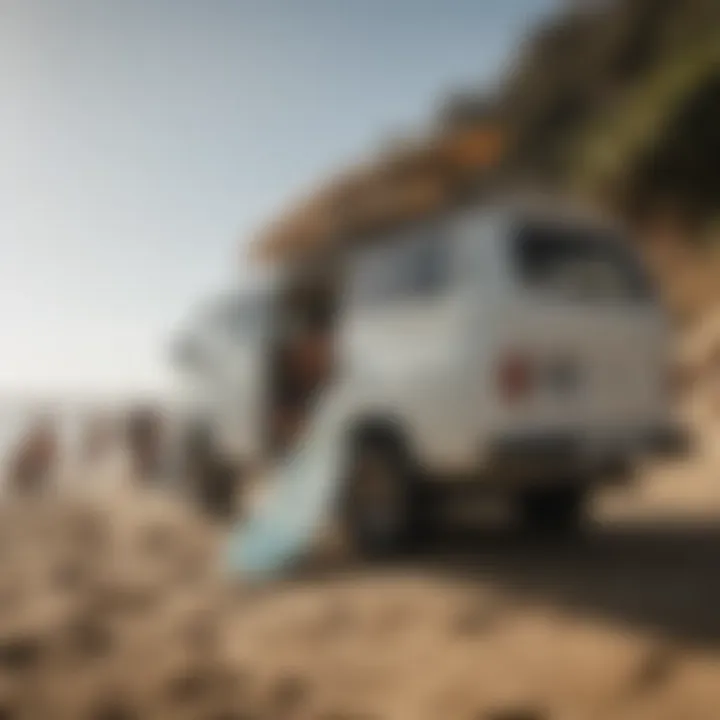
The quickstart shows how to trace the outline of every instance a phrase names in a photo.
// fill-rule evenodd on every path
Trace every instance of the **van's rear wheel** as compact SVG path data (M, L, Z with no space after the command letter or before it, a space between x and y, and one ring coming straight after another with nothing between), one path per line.
M363 557L377 559L393 557L407 550L413 538L414 522L414 504L409 464L403 450L391 442L373 441L360 443L355 449L348 476L343 510L344 522L344 533L353 551Z
M565 487L536 489L525 492L519 499L518 507L521 526L524 531L533 535L551 539L556 538L562 539L574 535L580 531L584 520L587 502L587 492L581 487Z

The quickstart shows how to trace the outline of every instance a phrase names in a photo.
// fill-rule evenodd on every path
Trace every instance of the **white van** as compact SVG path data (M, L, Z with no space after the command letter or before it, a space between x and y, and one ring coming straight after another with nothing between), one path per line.
M355 243L344 258L341 280L327 286L334 312L324 326L334 343L331 387L345 398L343 436L350 452L343 477L346 526L357 545L367 552L387 552L422 532L446 490L500 494L514 502L527 526L550 531L574 528L590 490L605 482L629 477L635 461L650 454L680 452L684 439L674 420L670 360L670 328L663 308L637 257L615 228L586 215L543 211L522 203L500 203L455 211ZM268 369L268 346L276 342L283 314L303 315L301 306L276 289L274 300L265 299L252 341L217 365L233 370L234 358L244 354L255 361L242 363L246 391L232 390L216 371L213 390L204 390L218 433L224 429L257 453L261 443L257 429L266 426L274 376ZM245 418L245 430L224 420L223 407Z
M351 520L356 535L369 547L389 547L423 521L441 498L433 492L418 504L418 487L501 492L516 502L527 525L543 530L567 530L576 524L590 490L603 482L629 476L636 460L649 454L680 452L684 439L673 417L669 323L661 304L637 257L615 228L586 215L543 211L511 203L453 212L434 220L398 230L357 247L348 264L347 292L340 308L340 381L354 399L348 420L357 465L350 470Z

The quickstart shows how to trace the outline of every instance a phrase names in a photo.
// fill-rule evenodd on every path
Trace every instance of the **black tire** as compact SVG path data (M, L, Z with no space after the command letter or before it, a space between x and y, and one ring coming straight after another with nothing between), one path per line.
M569 487L548 488L532 490L525 493L520 497L518 505L521 527L526 534L545 539L565 539L575 536L582 530L586 507L587 493L583 488L573 486Z
M344 533L353 551L362 558L380 560L396 557L408 551L413 545L416 538L417 518L414 481L410 463L405 452L396 442L384 440L358 442L353 451L346 483L342 509Z

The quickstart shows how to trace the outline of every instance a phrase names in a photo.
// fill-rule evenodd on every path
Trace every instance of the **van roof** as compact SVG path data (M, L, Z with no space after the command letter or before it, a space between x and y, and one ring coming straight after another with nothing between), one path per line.
M334 236L321 243L297 243L294 252L279 252L277 258L282 266L299 262L312 264L322 260L327 253L338 251L343 252L346 247L361 245L385 235L386 231L422 223L439 217L466 212L480 211L511 216L527 216L539 222L555 222L588 225L610 230L619 230L617 222L592 204L568 197L530 191L498 191L494 193L486 193L481 197L468 198L439 206L426 212L371 225L365 229L355 228L351 231Z
M515 219L541 224L568 225L592 228L614 235L622 235L622 228L619 222L609 214L592 205L568 198L536 193L518 193L497 193L493 196L487 196L480 200L458 203L451 207L447 207L421 218L414 219L350 238L346 240L348 246L361 247L376 240L382 241L383 237L393 238L392 230L428 222L434 219L461 214L471 215L477 213L492 215L511 221Z

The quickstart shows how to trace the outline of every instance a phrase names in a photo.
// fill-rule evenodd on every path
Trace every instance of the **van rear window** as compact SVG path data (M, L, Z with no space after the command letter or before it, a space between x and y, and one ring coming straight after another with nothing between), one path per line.
M577 300L642 300L652 297L652 286L638 259L629 247L618 237L607 231L567 226L536 225L526 224L515 234L514 249L514 260L519 277L526 287L553 296Z

